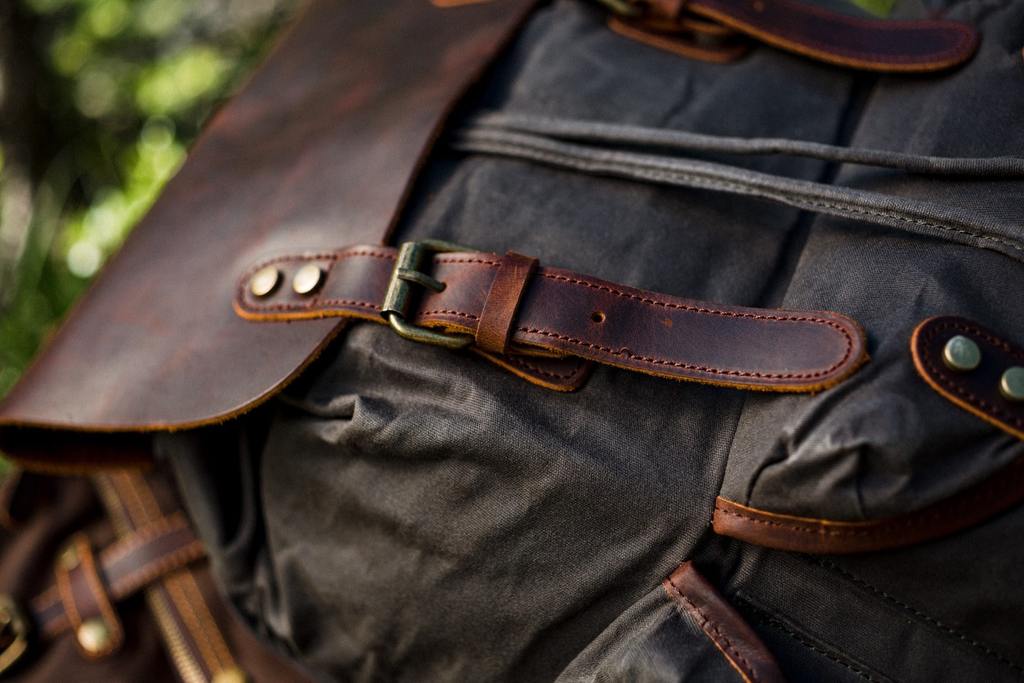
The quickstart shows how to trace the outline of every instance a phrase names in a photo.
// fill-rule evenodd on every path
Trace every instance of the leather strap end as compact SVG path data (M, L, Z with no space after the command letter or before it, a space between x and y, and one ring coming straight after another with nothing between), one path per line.
M511 338L514 331L514 321L528 283L538 267L538 260L510 251L500 259L495 277L484 304L475 335L476 345L480 350L503 355L507 354Z
M88 659L100 659L116 652L124 642L124 629L105 587L88 537L82 532L75 534L66 552L59 557L56 568L56 585L64 611L72 628L77 632L76 643L81 653ZM103 637L90 637L89 629L103 628Z

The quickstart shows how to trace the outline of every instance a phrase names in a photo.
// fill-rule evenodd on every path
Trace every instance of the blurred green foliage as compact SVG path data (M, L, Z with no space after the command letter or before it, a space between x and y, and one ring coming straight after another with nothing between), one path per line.
M187 148L216 104L227 96L264 51L293 6L291 0L9 0L0 11L3 118L0 132L3 149L0 193L0 397L8 391L56 323L144 213L185 158Z

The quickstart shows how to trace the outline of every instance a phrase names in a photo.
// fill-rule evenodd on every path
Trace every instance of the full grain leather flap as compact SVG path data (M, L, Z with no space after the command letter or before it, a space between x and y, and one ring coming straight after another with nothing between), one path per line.
M328 248L342 241L378 243L386 240L414 176L449 110L525 17L534 0L517 0L443 8L424 0L353 0L341 6L325 0L312 3L240 94L215 116L191 152L190 159L0 408L0 442L16 457L26 428L100 432L141 432L188 428L229 419L270 397L316 356L339 326L335 320L313 321L302 325L258 326L239 319L231 309L238 273L255 260L294 244Z

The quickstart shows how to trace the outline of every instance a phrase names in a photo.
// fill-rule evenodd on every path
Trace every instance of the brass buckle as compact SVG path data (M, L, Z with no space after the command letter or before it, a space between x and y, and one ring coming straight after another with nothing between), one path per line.
M401 244L382 307L382 316L401 337L414 341L454 349L464 348L475 340L471 335L444 333L405 322L411 307L411 285L415 284L438 292L443 291L446 285L422 271L435 253L459 252L475 250L452 243L439 240L428 239Z
M28 623L21 611L13 600L8 595L0 595L0 674L8 670L24 655L28 648Z

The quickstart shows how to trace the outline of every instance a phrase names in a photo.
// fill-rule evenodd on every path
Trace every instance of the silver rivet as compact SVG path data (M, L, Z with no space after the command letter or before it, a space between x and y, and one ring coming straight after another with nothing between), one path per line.
M255 273L252 277L250 283L250 291L257 297L265 297L272 293L277 287L281 278L280 270L274 266L266 266Z
M112 636L110 630L105 622L99 618L93 618L82 623L78 628L76 632L76 637L83 650L91 654L96 654L101 652L108 648L110 644Z
M981 360L981 352L976 342L964 335L956 335L949 339L943 349L942 356L945 363L949 368L958 371L970 371L977 368Z
M301 295L308 295L315 291L321 284L323 277L323 271L318 265L312 264L307 264L297 271L293 279L292 286L294 291Z
M1008 369L1002 374L999 385L1000 393L1007 399L1013 401L1024 401L1024 367L1019 366L1015 366Z

